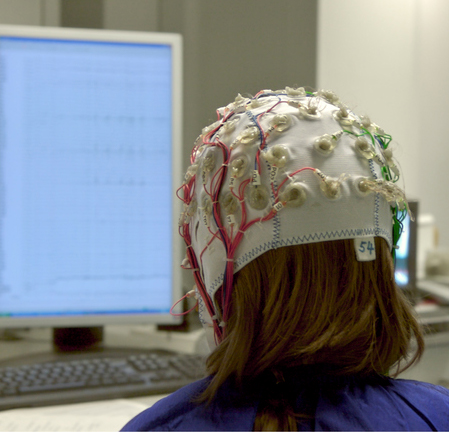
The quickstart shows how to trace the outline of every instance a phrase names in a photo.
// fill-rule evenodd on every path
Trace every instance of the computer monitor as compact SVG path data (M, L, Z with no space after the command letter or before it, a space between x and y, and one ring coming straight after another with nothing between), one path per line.
M0 328L45 326L60 327L80 327L138 323L174 324L180 320L170 314L170 307L183 295L180 269L182 241L177 232L180 203L174 191L182 182L181 174L182 38L176 34L14 26L0 26Z
M395 282L413 303L416 299L416 272L417 250L417 230L418 202L416 201L410 201L409 204L411 214L415 217L413 222L408 214L403 222L403 231L398 243L398 248L395 254Z

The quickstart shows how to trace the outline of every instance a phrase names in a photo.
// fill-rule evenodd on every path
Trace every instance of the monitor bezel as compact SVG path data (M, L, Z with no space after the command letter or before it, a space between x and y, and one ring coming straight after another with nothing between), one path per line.
M172 295L173 303L182 297L184 290L180 265L183 252L183 244L178 232L178 220L182 207L181 202L176 196L175 191L182 183L182 99L183 43L181 34L132 31L109 30L9 25L0 25L0 37L10 37L64 40L94 41L103 42L168 45L171 47L172 59L172 156L171 164L172 198L172 275ZM56 316L22 317L0 317L0 328L57 327L85 327L111 325L150 324L167 324L174 325L182 323L182 317L172 315L166 312L146 314L99 314ZM182 313L182 302L173 308L174 313Z

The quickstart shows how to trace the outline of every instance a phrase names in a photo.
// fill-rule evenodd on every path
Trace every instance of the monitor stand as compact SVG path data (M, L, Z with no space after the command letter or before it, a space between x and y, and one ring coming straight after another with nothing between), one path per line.
M0 367L36 364L49 361L64 361L107 358L121 358L125 355L136 355L146 353L153 350L153 348L143 348L137 343L135 347L131 346L106 346L106 341L103 341L103 336L107 330L102 327L85 327L81 328L53 328L47 338L30 339L32 343L26 337L13 341L4 341L0 343L5 355L0 355ZM32 349L27 353L27 345ZM7 344L14 344L16 348L9 346ZM158 352L164 349L154 348ZM36 346L39 345L38 350Z
M15 329L10 329L6 328L8 329L1 329L0 332L0 341L18 341L23 339L23 336L19 335L19 332Z
M60 328L53 328L53 345L54 351L60 353L64 352L85 351L98 351L103 349L103 341L104 329L102 325L97 327Z

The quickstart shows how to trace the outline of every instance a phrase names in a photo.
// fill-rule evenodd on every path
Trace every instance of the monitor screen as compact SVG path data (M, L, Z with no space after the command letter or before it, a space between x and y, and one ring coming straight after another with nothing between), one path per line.
M164 324L174 323L178 320L170 315L170 308L182 295L180 270L181 240L176 231L179 208L174 189L181 184L181 36L170 34L32 27L0 26L0 327L55 326L79 326L142 322Z
M410 201L409 204L410 210L416 221L411 221L410 217L408 214L403 222L403 231L398 243L398 248L395 254L395 280L397 285L406 292L409 297L413 300L416 287L416 275L417 241L417 224L416 220L418 215L418 205L417 201Z

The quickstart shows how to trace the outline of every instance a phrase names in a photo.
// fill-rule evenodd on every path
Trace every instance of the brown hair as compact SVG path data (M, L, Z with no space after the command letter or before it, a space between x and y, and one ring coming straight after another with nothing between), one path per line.
M377 260L368 262L357 261L352 240L342 240L291 246L268 251L248 264L235 275L230 317L226 327L226 337L207 359L207 370L214 377L201 397L202 401L211 401L218 390L227 379L232 378L238 387L243 388L248 382L255 382L267 372L281 379L284 372L292 368L305 365L320 365L333 367L333 375L382 375L391 372L395 376L418 360L424 349L422 333L409 304L394 282L394 271L391 256L385 239L375 238ZM298 413L294 413L290 402L279 395L272 398L268 394L266 399L260 402L254 430L296 430ZM410 341L415 336L418 348L410 358Z

